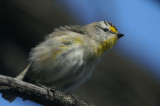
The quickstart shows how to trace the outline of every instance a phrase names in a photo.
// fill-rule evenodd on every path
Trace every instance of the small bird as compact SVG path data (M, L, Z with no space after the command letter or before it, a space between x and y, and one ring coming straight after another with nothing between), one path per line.
M40 43L35 47L31 50L29 57L29 64L25 70L16 77L17 79L21 80L35 84L40 84L46 87L50 88L54 86L56 87L56 89L62 92L67 92L72 90L79 86L83 83L88 79L90 78L94 68L108 49L112 48L119 38L120 38L125 35L119 33L115 26L111 23L107 21L99 21L101 22L96 22L83 26L74 25L61 27L56 29L50 34L46 37L44 41ZM3 97L10 102L12 102L16 97L12 95L7 94L3 94Z

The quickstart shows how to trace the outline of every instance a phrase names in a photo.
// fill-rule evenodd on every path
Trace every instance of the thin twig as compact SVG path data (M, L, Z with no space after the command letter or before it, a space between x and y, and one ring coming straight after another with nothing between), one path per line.
M21 97L25 100L30 100L42 105L49 106L49 105L56 106L94 106L89 104L88 104L81 100L78 100L74 97L70 95L65 94L58 91L52 92L45 89L41 87L34 85L33 84L18 80L14 78L9 77L1 75L0 76L0 92L2 93L6 93Z

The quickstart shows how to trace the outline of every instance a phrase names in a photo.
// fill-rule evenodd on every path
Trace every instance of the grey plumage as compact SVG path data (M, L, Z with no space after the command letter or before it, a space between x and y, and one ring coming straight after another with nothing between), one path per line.
M57 90L59 90L63 92L67 92L74 89L79 86L83 83L88 79L90 78L93 70L100 58L103 53L114 45L117 41L118 37L117 38L118 32L114 26L109 23L105 21L101 21L101 22L92 23L85 26L81 26L75 25L62 27L55 29L53 33L49 34L45 39L44 41L39 44L34 48L31 50L29 58L30 63L26 69L20 74L16 77L17 79L26 81L32 83L39 83L45 86L51 88L49 87L55 86ZM4 94L4 96L7 100L12 101L16 98L13 96L9 96L8 94Z

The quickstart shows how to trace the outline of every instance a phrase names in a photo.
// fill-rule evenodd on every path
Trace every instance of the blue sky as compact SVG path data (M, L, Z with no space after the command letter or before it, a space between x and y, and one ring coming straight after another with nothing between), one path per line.
M159 43L160 36L159 32L160 30L160 26L159 28L160 23L159 18L160 20L160 8L155 4L150 1L142 0L134 0L131 2L126 3L127 0L122 0L125 2L120 4L119 5L118 9L121 14L120 17L120 21L121 21L119 25L122 25L123 21L124 23L121 30L127 34L126 38L122 40L126 40L122 42L121 43L121 49L125 50L129 56L133 59L135 58L137 60L147 67L151 69L153 73L158 74L156 75L160 76L160 41ZM127 32L126 30L127 28Z
M117 48L119 49L119 52L126 56L138 64L150 70L150 74L159 79L160 73L160 40L159 42L160 37L159 33L160 29L159 24L160 26L160 9L159 5L155 2L150 0L101 0L66 0L60 0L62 1L60 2L65 4L65 8L69 9L69 11L73 14L74 14L75 18L79 20L81 24L86 24L92 22L103 20L107 20L113 23L120 30L118 31L125 34L125 35L118 43L116 47Z
M0 106L42 106L40 105L35 103L27 100L25 101L24 102L21 97L20 99L19 97L11 103L10 103L2 98L1 93L0 96Z

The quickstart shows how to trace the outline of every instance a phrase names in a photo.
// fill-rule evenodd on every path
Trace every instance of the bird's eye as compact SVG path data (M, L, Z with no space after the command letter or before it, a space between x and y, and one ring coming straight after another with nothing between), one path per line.
M109 30L106 28L104 28L103 31L106 32Z

